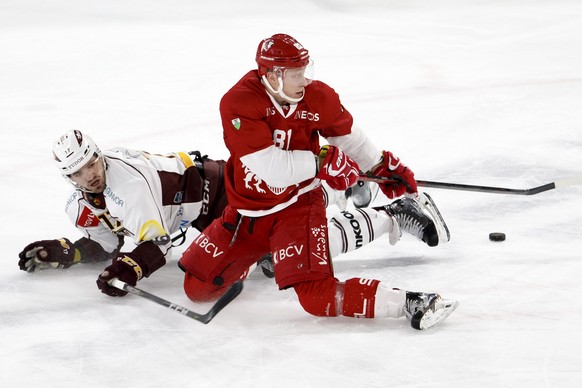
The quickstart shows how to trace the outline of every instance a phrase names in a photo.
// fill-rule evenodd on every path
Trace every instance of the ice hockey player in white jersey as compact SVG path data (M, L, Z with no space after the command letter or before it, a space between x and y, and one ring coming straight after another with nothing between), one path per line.
M73 243L67 238L38 241L28 245L20 254L20 268L29 272L47 268L67 268L76 263L112 260L111 264L98 276L97 285L103 292L113 297L127 294L109 285L110 279L117 278L133 285L140 279L148 276L164 265L172 244L170 235L182 228L194 226L200 229L219 215L225 205L222 184L222 163L181 152L164 156L121 148L102 151L89 136L75 129L60 137L53 145L54 158L61 173L74 187L68 198L65 210L70 220L84 236ZM125 236L134 241L136 247L126 252L121 252Z
M217 161L201 156L199 152L160 155L122 148L117 148L101 151L91 137L78 130L71 130L53 143L53 152L56 164L62 175L74 187L66 203L65 211L71 221L84 236L73 243L67 238L36 241L26 246L19 255L19 269L30 272L41 269L66 269L77 263L112 261L99 276L96 284L102 292L111 296L122 296L127 293L108 284L114 277L134 286L141 278L149 276L165 264L172 247L172 235L192 226L200 231L221 214L226 205L226 196L223 184L223 161ZM401 229L412 234L432 247L449 240L443 219L417 206L415 201L396 201L391 205L374 209L362 207L370 203L374 194L366 185L353 188L352 198L359 209L342 211L330 220L330 252L332 257L358 248L387 233L391 244L395 244L401 236ZM326 188L327 203L345 202L346 194ZM135 248L123 251L125 236L133 241ZM271 278L269 260L263 260L263 272Z

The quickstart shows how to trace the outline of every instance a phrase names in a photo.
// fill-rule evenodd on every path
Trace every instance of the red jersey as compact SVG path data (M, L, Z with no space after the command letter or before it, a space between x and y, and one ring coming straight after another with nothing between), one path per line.
M225 143L231 154L225 169L225 182L229 205L235 208L243 215L258 216L273 213L295 202L298 196L318 186L320 181L314 178L316 174L316 164L315 157L320 150L319 137L336 137L350 134L353 123L352 115L342 106L338 94L330 87L321 81L314 81L306 87L303 99L297 104L282 107L267 93L258 76L258 72L254 70L249 72L228 91L221 100L220 107Z

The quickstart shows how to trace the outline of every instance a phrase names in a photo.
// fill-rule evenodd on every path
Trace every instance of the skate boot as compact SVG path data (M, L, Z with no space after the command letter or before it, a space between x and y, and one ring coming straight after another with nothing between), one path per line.
M402 230L409 233L423 241L428 245L432 247L436 246L440 243L447 242L450 238L448 229L443 219L431 198L425 193L421 193L418 200L408 197L404 197L395 201L392 203L381 208L395 219Z
M355 185L347 189L345 193L347 198L351 198L352 202L356 208L363 208L368 207L370 203L374 200L377 194L379 189L378 185L367 181L358 181Z
M264 275L268 278L274 278L275 276L274 270L274 266L271 253L264 256L257 262L257 266L260 267Z
M407 291L404 309L405 316L409 319L413 328L419 330L424 330L436 326L446 319L457 307L460 302L453 300L448 300L442 299L440 295L435 293L431 293L413 292Z

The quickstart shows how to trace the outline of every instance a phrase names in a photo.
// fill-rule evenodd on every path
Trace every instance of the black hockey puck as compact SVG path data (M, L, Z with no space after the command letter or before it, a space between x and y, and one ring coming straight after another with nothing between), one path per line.
M492 241L503 241L506 239L506 235L503 233L498 232L494 232L489 234L489 240Z

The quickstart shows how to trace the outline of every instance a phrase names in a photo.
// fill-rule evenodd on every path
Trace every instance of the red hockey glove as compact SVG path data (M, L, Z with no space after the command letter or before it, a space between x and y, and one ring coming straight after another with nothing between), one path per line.
M34 242L26 246L19 254L19 268L24 271L31 272L43 269L63 269L68 268L72 265L80 261L80 254L71 241L65 238L50 240L42 240Z
M335 146L326 145L326 146L321 147L318 158L318 164L319 168L316 177L322 180L325 180L332 189L343 191L352 186L357 182L359 175L359 167L355 161L348 157L345 153Z
M381 164L371 171L373 175L388 177L392 177L401 182L397 183L389 183L379 184L379 187L386 196L391 199L401 196L407 192L410 193L417 193L418 189L414 174L410 169L400 162L399 158L395 156L389 151L383 151L382 154L383 158Z
M120 255L114 259L111 265L105 268L105 269L99 276L96 282L101 292L110 296L124 296L128 293L109 284L109 281L116 278L130 285L135 286L138 280L142 278L144 274L138 258L133 253L120 253Z

